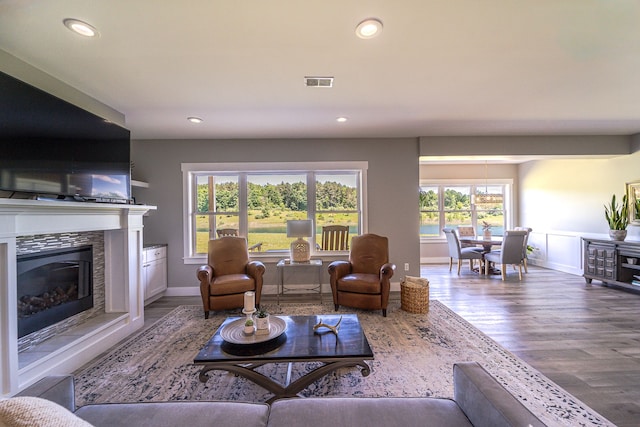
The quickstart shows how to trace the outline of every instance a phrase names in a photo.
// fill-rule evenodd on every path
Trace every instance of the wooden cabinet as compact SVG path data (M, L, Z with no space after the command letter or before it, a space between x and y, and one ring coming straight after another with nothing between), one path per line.
M584 246L584 276L587 283L591 283L593 279L601 281L606 284L610 284L626 288L635 290L640 292L640 286L633 283L639 281L635 276L640 276L640 241L618 241L583 238Z
M154 246L145 247L143 253L143 266L142 270L145 305L160 297L162 293L167 289L167 247L163 245L152 245Z

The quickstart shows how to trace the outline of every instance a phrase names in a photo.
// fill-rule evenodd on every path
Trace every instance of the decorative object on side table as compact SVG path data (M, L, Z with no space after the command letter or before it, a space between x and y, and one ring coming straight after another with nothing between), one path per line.
M483 221L483 227L482 225L483 231L483 238L486 240L491 240L492 235L491 231L492 225L486 221Z
M310 258L310 243L302 238L307 237L313 237L313 221L309 220L289 220L287 223L287 237L296 237L297 239L291 243L290 250L290 255L292 262L309 262Z
M612 240L621 241L625 240L627 233L626 229L629 223L628 200L626 193L622 199L622 203L619 205L616 200L616 195L614 193L609 205L605 205L605 216L610 228L609 234Z
M263 309L259 309L256 314L255 317L256 335L262 335L269 334L270 328L270 316L267 311Z
M331 325L323 323L322 318L319 318L319 322L315 325L314 324L313 330L316 331L320 328L326 328L328 329L336 335L338 335L340 323L342 322L342 316L340 316L340 318L336 324L335 325Z

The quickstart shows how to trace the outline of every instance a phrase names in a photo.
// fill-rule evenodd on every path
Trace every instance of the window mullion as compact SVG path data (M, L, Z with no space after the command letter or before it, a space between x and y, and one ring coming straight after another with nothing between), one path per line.
M238 173L238 193L239 227L239 234L242 236L248 236L248 182L246 173Z

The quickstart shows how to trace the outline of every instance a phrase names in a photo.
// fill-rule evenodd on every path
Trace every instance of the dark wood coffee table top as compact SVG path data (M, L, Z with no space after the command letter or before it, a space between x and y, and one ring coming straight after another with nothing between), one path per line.
M240 318L227 318L194 359L194 364L206 364L220 362L255 362L272 363L279 362L330 361L350 359L369 360L374 358L372 350L359 322L357 315L353 314L328 314L309 316L276 316L286 321L286 331L278 337L264 343L252 344L231 344L222 339L220 332L226 325ZM335 325L342 315L338 336L324 327L314 331L313 327L322 319L325 324Z

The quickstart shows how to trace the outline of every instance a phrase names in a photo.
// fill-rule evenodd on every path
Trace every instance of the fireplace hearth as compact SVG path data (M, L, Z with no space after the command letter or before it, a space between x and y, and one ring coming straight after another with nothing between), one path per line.
M19 338L40 330L89 309L93 308L93 255L92 245L78 247L49 250L17 256L17 294L18 334Z

